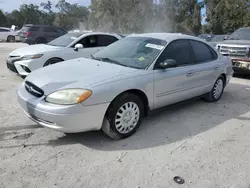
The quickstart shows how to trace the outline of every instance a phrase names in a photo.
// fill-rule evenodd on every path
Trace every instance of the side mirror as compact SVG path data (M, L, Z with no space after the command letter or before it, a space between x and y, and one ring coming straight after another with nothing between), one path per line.
M225 38L224 36L224 40L227 40L228 39L227 35Z
M74 50L77 51L80 49L83 49L84 48L83 45L78 43L79 44L77 44L74 46Z
M177 65L176 61L172 59L169 59L165 60L166 61L160 63L159 66L159 67L163 69L170 68L178 66Z

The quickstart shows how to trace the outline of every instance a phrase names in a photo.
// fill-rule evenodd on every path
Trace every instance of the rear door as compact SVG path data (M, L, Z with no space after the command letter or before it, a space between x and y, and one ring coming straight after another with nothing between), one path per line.
M220 71L222 67L223 69L223 64L218 61L217 60L218 57L216 52L208 45L202 42L201 42L194 40L190 40L190 44L193 50L193 51L195 58L195 63L196 65L194 70L194 74L196 78L199 83L199 87L196 88L195 92L202 94L207 92L211 90L213 85L218 77L220 76Z

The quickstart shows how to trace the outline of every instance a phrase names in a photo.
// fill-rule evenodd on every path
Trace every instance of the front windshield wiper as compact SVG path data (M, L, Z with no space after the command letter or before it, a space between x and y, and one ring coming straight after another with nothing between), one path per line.
M105 62L108 62L114 64L120 65L126 67L130 67L128 66L123 64L118 61L105 57L101 58L103 57L94 57L92 54L91 56L93 59Z

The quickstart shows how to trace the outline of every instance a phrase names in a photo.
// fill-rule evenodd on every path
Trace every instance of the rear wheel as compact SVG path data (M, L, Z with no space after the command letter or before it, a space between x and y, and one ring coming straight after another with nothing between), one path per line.
M35 42L37 44L43 44L47 43L46 39L42 38L38 38Z
M45 62L44 67L47 66L58 63L64 61L63 59L57 58L53 58L49 59L49 60Z
M220 76L216 81L211 91L206 95L205 99L210 102L218 102L216 101L220 100L221 97L224 91L225 83L224 77L222 76Z
M108 110L102 127L103 132L107 135L113 139L122 139L130 136L136 132L141 123L141 120L144 114L144 106L140 98L136 95L129 93L125 93L113 101Z
M15 37L13 36L8 36L7 38L7 42L15 42Z

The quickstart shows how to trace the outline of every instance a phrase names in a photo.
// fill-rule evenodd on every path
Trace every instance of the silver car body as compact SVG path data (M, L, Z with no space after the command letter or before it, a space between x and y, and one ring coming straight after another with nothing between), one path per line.
M25 81L17 91L18 95L18 100L25 113L33 120L43 126L67 133L83 132L93 130L100 130L104 120L106 112L111 102L120 94L127 91L132 91L142 94L148 102L148 108L151 110L205 94L212 90L214 84L219 76L223 74L226 78L226 85L233 74L231 62L229 60L218 53L218 59L214 61L205 63L162 70L154 70L155 61L146 69L136 69L99 61L92 59L81 58L46 67L31 73L25 80L31 82L44 91L44 95L38 98L30 94L25 87ZM82 103L74 105L59 105L51 104L45 101L45 97L55 91L68 88L82 88L91 90L93 93L87 100ZM195 37L179 34L155 33L157 34L148 34L132 35L127 37L149 37L164 40L169 44L172 41L180 39L190 39L205 42ZM35 89L31 87L30 90Z

